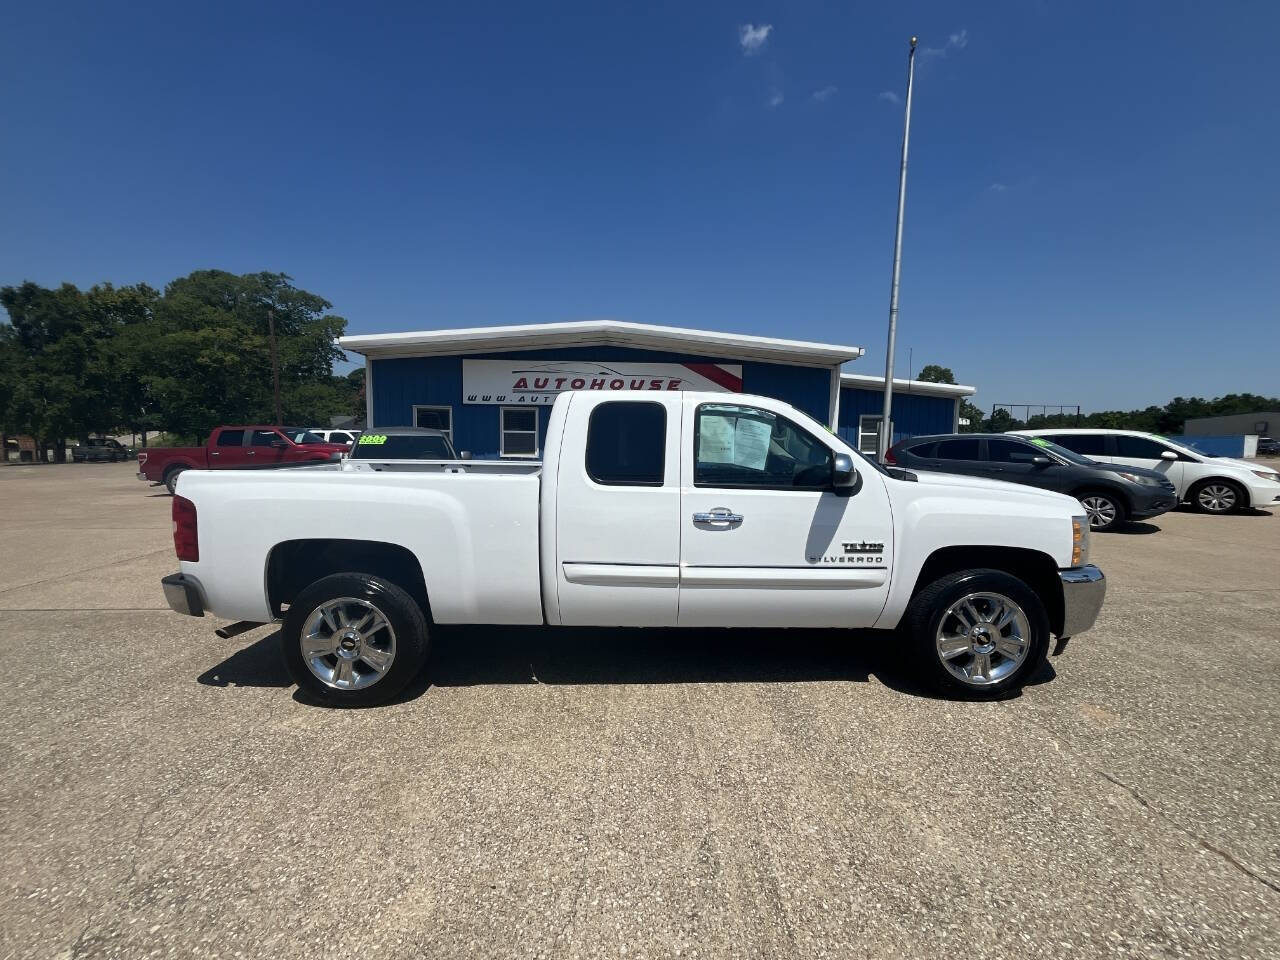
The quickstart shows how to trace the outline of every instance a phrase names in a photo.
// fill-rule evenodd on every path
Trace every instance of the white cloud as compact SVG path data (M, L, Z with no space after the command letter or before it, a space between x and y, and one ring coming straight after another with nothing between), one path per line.
M1001 193L1005 192L1009 189L1006 184L998 182L992 182L988 188L990 192L997 193Z
M771 92L766 104L771 108L775 108L784 102L784 96L778 89Z
M743 54L749 56L755 54L763 47L773 28L770 24L756 26L752 24L744 24L739 27L739 39Z
M879 93L877 99L883 101L893 104L900 104L901 100L898 94L891 90L886 90Z
M838 92L838 88L833 85L829 85L814 91L812 94L813 99L819 102L823 102L831 98Z
M921 57L945 57L949 51L962 49L966 47L969 41L967 28L963 28L948 35L946 43L939 47L922 47L920 51Z

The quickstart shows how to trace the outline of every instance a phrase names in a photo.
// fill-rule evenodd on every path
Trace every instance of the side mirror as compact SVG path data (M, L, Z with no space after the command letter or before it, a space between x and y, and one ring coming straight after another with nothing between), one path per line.
M461 460L472 460L472 455L471 451L464 450L459 453L458 457Z
M858 476L851 457L847 454L837 452L834 456L832 474L832 485L837 490L855 487L858 481Z
M1171 450L1164 450L1161 455L1161 459L1169 461L1176 461L1178 458L1178 454Z
M1031 460L1032 464L1039 467L1045 467L1053 464L1054 461L1050 458L1042 455L1034 455Z

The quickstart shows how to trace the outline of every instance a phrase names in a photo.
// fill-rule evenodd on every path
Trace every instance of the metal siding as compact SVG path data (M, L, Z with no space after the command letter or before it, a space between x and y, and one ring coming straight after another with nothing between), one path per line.
M893 399L893 442L907 437L924 434L952 433L954 424L955 398L928 396L895 392ZM856 448L859 419L864 415L880 415L883 409L883 392L847 387L842 389L840 404L840 425L838 433L845 441Z
M450 405L453 409L454 444L458 450L469 450L477 458L497 458L500 444L500 406L462 403L462 356L441 357L373 358L372 395L373 423L379 426L411 425L413 405ZM468 359L534 359L734 364L743 366L744 391L785 400L823 423L827 422L831 375L829 367L808 367L614 346L602 346L467 354ZM539 408L539 450L544 446L549 409Z

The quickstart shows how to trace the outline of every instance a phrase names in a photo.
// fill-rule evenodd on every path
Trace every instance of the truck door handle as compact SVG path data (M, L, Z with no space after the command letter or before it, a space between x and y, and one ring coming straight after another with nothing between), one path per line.
M698 512L693 514L693 522L698 523L724 525L739 524L744 520L743 516L723 507L717 507L708 512Z

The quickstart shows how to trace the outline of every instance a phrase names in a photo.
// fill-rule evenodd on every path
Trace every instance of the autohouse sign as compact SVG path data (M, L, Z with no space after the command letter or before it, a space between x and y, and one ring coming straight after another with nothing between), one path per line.
M742 392L742 365L701 363L660 363L571 361L463 359L463 399L466 404L551 404L558 393L571 390L617 391L621 390Z

